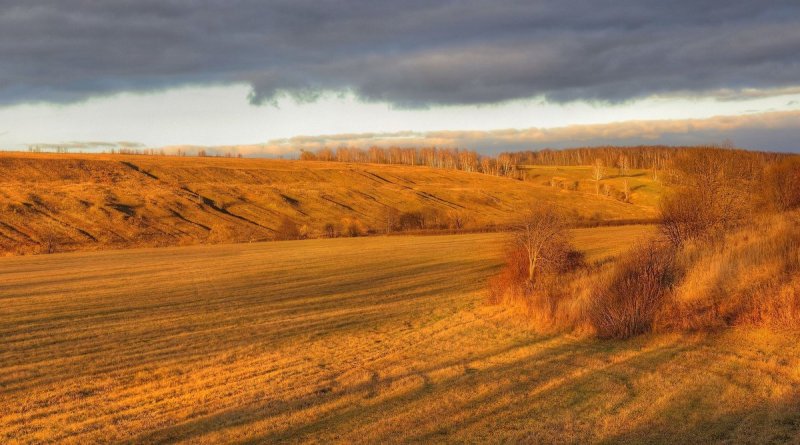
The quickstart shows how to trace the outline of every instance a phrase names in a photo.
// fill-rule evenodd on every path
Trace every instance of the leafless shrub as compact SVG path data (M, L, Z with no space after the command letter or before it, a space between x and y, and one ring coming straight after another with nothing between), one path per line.
M588 314L589 319L600 338L627 338L649 331L657 314L674 279L674 249L662 243L651 240L640 243L618 262L606 282L601 282L595 290Z
M458 231L462 230L469 224L470 220L470 216L468 212L461 210L454 210L449 212L448 213L449 225L451 229Z
M408 211L400 214L398 220L398 225L401 230L417 230L424 229L425 225L425 215L420 211Z
M337 235L337 231L336 226L332 223L328 222L330 223L326 223L323 229L324 236L328 238L335 238Z
M688 189L686 190L663 198L660 204L661 218L660 230L675 246L679 246L687 240L701 236L709 230L713 220L706 214L706 210L703 206L703 200L696 191Z
M348 218L342 218L342 226L347 236L352 237L356 237L361 236L367 233L367 229L361 221L357 218Z

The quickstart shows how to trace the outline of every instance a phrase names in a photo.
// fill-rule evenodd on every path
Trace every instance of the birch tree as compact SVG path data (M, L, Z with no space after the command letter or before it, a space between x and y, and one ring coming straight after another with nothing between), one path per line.
M600 158L596 158L592 166L592 178L594 179L596 188L596 194L600 194L600 181L605 177L605 173L602 160Z

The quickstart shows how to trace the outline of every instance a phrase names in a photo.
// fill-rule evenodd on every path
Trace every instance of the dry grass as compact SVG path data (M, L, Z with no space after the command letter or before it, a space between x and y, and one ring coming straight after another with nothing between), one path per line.
M660 321L663 329L710 329L740 324L761 324L783 326L797 326L800 321L800 213L768 215L760 217L747 226L727 234L724 238L718 241L692 241L682 249L678 258L679 266L684 272L682 279Z
M435 212L438 226L486 227L510 222L521 208L529 207L532 202L555 204L585 219L610 220L652 218L656 213L654 200L635 197L632 205L592 193L567 191L540 184L475 173L406 166L244 159L156 157L148 156L0 153L0 254L31 253L93 249L258 241L285 237L280 233L288 220L300 236L319 237L327 233L326 226L339 233L386 230L388 213ZM564 167L582 174L582 167Z
M629 341L603 341L565 335L535 335L520 318L501 306L485 306L484 280L499 269L502 237L494 235L368 238L76 253L0 259L0 442L240 443L555 442L775 442L795 439L800 429L800 334L741 329L713 335L671 334L645 336ZM593 246L618 246L623 227L575 231L574 243L598 261L614 252Z

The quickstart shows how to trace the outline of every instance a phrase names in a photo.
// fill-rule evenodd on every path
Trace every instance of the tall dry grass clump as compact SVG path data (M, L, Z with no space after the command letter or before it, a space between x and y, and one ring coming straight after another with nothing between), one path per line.
M489 299L489 304L499 304L512 301L524 295L527 290L527 259L524 251L519 248L515 248L513 244L506 247L504 257L504 266L498 274L490 278L488 283Z
M800 208L800 157L795 156L788 157L770 166L766 169L765 188L766 201L773 203L774 208L780 211L785 211Z
M688 242L681 250L677 261L682 271L681 282L676 288L669 305L663 311L658 322L660 329L669 330L706 330L744 324L764 325L797 326L800 321L800 220L797 213L785 213L760 217L751 225L730 233L717 242L699 241Z

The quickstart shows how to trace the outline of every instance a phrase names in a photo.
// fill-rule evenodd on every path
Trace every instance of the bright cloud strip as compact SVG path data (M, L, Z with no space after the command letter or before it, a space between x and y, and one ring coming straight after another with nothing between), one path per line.
M341 134L318 136L302 136L273 140L263 144L209 147L205 146L190 146L164 147L169 153L179 149L192 152L202 149L215 153L230 153L248 155L291 155L303 150L315 150L325 147L345 146L366 148L372 146L387 147L391 146L414 147L430 146L470 148L486 152L604 144L709 144L740 135L763 133L800 135L800 110L734 116L719 116L701 119L652 120L632 121L587 125L574 125L552 128L537 128L482 131L445 131Z
M134 141L150 147L174 145L250 145L302 135L415 132L421 133L445 130L487 131L505 128L534 128L543 129L573 125L605 124L622 121L700 119L721 115L742 115L774 111L800 110L800 92L788 91L774 92L766 97L721 101L707 98L655 97L615 105L574 102L567 104L553 104L535 100L519 100L496 105L435 107L428 109L396 109L385 103L364 103L349 95L324 97L313 103L297 103L289 99L282 100L277 106L252 106L245 101L249 87L242 85L186 88L151 94L124 94L68 105L22 105L0 108L0 149L24 150L28 144L60 144L78 141ZM786 143L770 139L742 139L741 135L734 141L768 149L787 149ZM631 138L648 136L631 134Z

